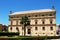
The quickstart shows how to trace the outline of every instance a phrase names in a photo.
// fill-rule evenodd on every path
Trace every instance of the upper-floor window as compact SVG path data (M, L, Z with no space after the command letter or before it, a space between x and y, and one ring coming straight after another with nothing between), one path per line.
M44 20L43 23L44 25Z
M42 24L45 24L45 19L42 19Z
M8 16L11 18L14 18L10 16Z
M27 16L30 17L32 16Z
M12 24L12 25L16 25L17 24L15 19L14 21L13 19Z
M45 15L48 16L48 14Z
M17 15L16 18L19 18Z
M37 17L37 15L34 16Z
M50 21L50 24L52 24L52 21Z
M37 21L34 23L37 24Z
M53 30L53 27L50 27L50 30Z
M52 14L48 14L51 16L52 16Z
M14 18L20 18L18 16L14 16Z
M46 22L42 21L42 25L43 24Z
M41 15L44 16L44 15L45 14Z
M45 27L42 27L43 30L45 30Z
M20 25L20 21L22 20L18 20L18 23L16 24Z
M35 24L37 24L37 20L35 20Z
M35 26L35 30L38 30L37 26L36 28Z

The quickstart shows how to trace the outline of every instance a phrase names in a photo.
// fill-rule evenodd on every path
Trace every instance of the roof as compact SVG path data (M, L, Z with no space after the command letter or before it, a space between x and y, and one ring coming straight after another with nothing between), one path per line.
M11 14L8 15L11 15L22 14L33 13L45 12L51 12L56 10L48 9L42 9L40 10L33 10L25 11L19 12L15 12Z

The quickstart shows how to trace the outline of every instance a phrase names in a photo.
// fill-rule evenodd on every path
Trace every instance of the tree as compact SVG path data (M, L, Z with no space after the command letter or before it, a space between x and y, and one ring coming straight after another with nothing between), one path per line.
M24 37L26 33L26 26L30 25L30 20L29 22L28 16L22 16L20 24L24 25Z
M5 25L3 25L2 31L8 31L8 27Z

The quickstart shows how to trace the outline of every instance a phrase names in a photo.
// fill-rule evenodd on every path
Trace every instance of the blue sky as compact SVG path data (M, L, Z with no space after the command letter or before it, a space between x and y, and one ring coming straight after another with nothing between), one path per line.
M60 24L60 0L0 0L0 24L3 24L8 25L8 21L9 17L8 17L10 9L11 10L13 11L11 12L23 11L28 10L32 10L45 9L50 8L51 10L53 4L55 6L56 14L56 23L59 24Z

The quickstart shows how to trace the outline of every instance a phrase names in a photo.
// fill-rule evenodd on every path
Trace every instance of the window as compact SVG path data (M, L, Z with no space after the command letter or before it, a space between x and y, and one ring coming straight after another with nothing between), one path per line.
M53 30L53 27L50 27L50 30Z
M52 16L52 14L49 15Z
M44 21L41 23L44 24Z
M50 24L52 24L52 21L50 21Z
M37 22L34 23L37 24Z
M30 17L32 16L27 16Z
M12 18L14 17L9 17Z
M42 16L44 16L43 14Z
M12 30L12 27L10 27L10 30Z
M12 25L16 25L16 20L13 20Z
M21 25L20 22L22 20L18 20L18 25Z
M35 20L35 24L37 24L37 20Z
M37 15L34 16L37 17Z
M31 34L31 29L28 29L28 34Z
M15 17L18 18L18 16Z
M18 18L18 16L14 16L14 18Z
M42 19L42 24L45 24L45 19Z
M38 30L37 26L36 28L35 26L35 30Z
M18 27L16 27L16 30L19 31Z
M45 15L48 16L48 14Z
M30 34L30 32L27 33Z
M45 30L45 27L41 28L44 30Z
M57 36L59 33L60 32L57 32Z

